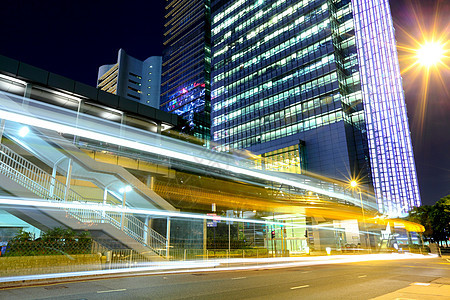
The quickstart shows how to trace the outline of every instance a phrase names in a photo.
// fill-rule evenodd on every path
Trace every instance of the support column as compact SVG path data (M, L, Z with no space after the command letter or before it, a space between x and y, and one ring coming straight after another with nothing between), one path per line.
M157 134L161 134L162 130L162 125L163 124L159 123L157 125Z
M107 201L108 189L105 187L103 195L103 203L104 209L105 209L106 201ZM105 222L106 214L105 210L104 210L102 212L102 218L101 222L103 223Z
M125 213L126 212L122 211L121 218L121 229L123 232L124 228L125 214ZM125 209L126 205L126 193L128 192L124 191L123 193L122 202L122 209Z
M152 191L154 188L154 184L155 180L154 176L148 175L147 178L146 183L147 187L149 187Z
M79 100L78 103L77 113L76 124L77 129L78 127L79 116L83 106L84 102L81 100ZM78 137L80 136L74 136L73 138L73 142L75 145L78 144L80 138Z
M0 123L0 143L1 145L4 130L5 126L5 121L3 118Z
M24 94L24 98L30 98L31 95L32 85L31 83L27 83L25 86Z
M150 244L149 241L149 237L150 237L149 233L151 229L151 221L152 219L147 215L144 222L145 222L145 226L146 230L144 230L144 234L143 238L144 242L148 245Z
M204 260L207 254L207 221L205 218L203 221L203 256Z
M120 134L121 138L123 134L123 126L127 125L126 124L126 117L125 113L122 113L121 118Z
M166 258L169 259L170 257L170 250L169 252L170 246L170 238L171 220L169 216L167 219L166 236Z
M50 186L49 196L50 198L53 197L54 193L55 183L56 183L55 181L57 170L57 164L55 163L54 167L53 165L52 176Z
M68 164L68 166L66 176L66 185L64 197L64 202L67 202L69 189L70 189L71 182L72 164L72 159L69 159Z

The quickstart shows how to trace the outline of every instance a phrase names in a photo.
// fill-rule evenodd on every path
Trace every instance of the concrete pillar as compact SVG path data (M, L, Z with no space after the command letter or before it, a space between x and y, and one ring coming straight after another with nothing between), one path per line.
M80 113L82 109L84 102L85 101L79 100L78 104L77 113L76 123L76 127L78 127L78 122ZM78 144L79 140L79 137L78 136L74 136L73 141L73 142L75 145Z
M5 121L3 118L0 123L0 143L1 145L4 130L5 126Z
M154 188L154 184L155 180L154 176L148 175L147 177L146 184L152 191Z
M123 231L124 229L125 215L124 211L122 211L121 216L121 230ZM122 201L122 208L124 209L126 206L126 196L127 192L125 191L123 192Z
M145 223L145 227L143 239L146 244L149 245L149 233L151 229L151 218L147 215L144 222Z
M27 83L25 86L24 94L24 98L30 98L31 95L32 85L31 83Z
M72 159L69 159L68 164L68 166L66 176L66 185L64 198L64 202L67 202L69 189L70 189L71 182L72 164Z
M205 259L207 252L207 221L205 218L203 221L203 256Z
M107 201L108 189L106 188L104 189L103 198L103 205L105 206ZM103 210L102 213L102 218L101 222L103 223L105 222L106 214L105 210Z
M317 250L321 250L321 246L320 235L319 229L316 227L315 226L312 230L313 235L314 247L314 248L317 252ZM311 217L313 227L314 225L318 225L318 222L316 218L315 217Z
M170 217L167 218L166 235L166 258L169 259L170 257L170 235L171 225L171 221Z
M161 134L162 130L162 125L163 124L159 123L157 125L157 134Z
M55 182L56 184L55 179L57 171L57 164L56 164L53 166L52 175L50 186L49 196L50 198L53 197L54 194Z

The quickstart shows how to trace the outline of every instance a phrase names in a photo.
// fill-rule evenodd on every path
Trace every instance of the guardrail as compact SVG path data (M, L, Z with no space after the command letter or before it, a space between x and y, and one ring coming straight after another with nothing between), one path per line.
M51 201L87 203L88 201L80 195L52 176L42 169L27 160L4 145L0 143L0 173L26 188L40 197ZM131 214L123 214L123 220L124 224L122 224L122 213L108 213L102 210L72 209L65 209L71 216L82 222L101 223L108 223L121 230L129 236L144 245L152 249L155 253L160 254L159 249L166 248L167 244L166 238L148 226L143 222Z

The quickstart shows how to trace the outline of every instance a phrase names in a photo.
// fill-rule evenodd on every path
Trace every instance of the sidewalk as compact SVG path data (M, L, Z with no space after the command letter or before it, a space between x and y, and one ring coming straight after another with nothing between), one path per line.
M386 294L382 296L371 299L373 300L389 300L406 299L428 299L432 300L437 299L442 300L446 299L446 300L450 299L450 278L443 277L433 281L430 283L420 283L418 282L410 284L410 286L401 289L391 293Z

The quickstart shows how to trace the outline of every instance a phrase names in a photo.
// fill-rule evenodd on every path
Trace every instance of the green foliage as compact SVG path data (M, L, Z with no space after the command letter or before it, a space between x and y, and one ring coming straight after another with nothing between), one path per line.
M436 204L432 205L424 205L419 207L415 207L410 211L408 219L411 221L421 224L425 227L424 238L429 241L438 243L443 241L447 241L450 237L450 195L448 195L440 199Z
M89 232L83 232L77 235L72 229L57 228L53 228L42 234L42 237L36 239L32 238L30 233L22 230L8 243L5 256L26 256L51 255L89 254L91 250L92 241Z
M33 238L30 232L24 231L22 228L17 234L17 235L13 237L11 241L14 242L23 242L32 241L33 239Z

